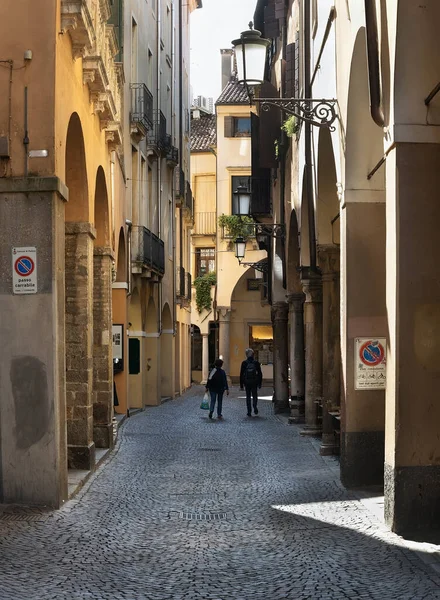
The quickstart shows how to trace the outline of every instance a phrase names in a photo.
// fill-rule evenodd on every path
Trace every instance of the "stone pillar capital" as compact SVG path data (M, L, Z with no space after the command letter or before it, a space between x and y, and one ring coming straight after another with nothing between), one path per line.
M271 307L271 315L272 321L288 321L288 316L289 306L287 302L274 302Z
M305 303L322 303L322 278L320 274L313 271L309 270L302 275L301 280L305 296Z
M340 265L340 247L333 245L322 245L318 247L318 254L319 264L322 274L323 281L331 281L336 279L339 277Z
M219 320L224 321L229 321L231 316L231 307L223 306L218 306L217 308L219 316Z
M302 291L301 293L290 294L286 296L290 309L294 312L302 312L303 310L303 306L305 299L305 295Z

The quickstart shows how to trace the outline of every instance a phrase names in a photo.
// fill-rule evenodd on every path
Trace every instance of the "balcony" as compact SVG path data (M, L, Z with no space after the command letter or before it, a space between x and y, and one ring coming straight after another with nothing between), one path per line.
M181 207L185 196L185 178L183 170L179 167L175 167L175 190L176 206Z
M154 111L153 126L148 132L147 137L147 144L149 153L158 156L163 156L166 150L167 146L166 119L162 112L163 111Z
M193 231L193 235L215 235L217 230L217 221L215 212L203 212L197 213L196 211L195 216L195 223Z
M179 298L181 303L185 301L189 303L191 301L192 289L192 281L191 274L185 271L184 267L177 267L177 273L176 294L177 298Z
M172 167L176 167L178 163L179 154L178 152L178 148L172 145L172 139L171 135L167 134L166 137L165 151L165 155L167 162L168 166Z
M147 277L154 275L163 276L165 271L164 242L148 229L143 226L133 226L132 231L132 272L144 275Z
M193 197L191 187L189 182L187 180L186 185L185 195L184 208L186 208L191 214L193 210Z
M153 96L144 83L134 83L130 85L131 93L131 111L130 115L131 131L132 136L138 141L146 137L149 130L153 129L154 122L153 115Z

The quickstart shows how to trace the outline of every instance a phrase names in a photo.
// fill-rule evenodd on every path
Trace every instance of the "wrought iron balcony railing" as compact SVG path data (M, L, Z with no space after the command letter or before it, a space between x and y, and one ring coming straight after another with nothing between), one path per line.
M177 166L178 162L179 153L178 152L178 148L172 145L172 139L171 135L167 134L166 136L165 155L169 166Z
M145 270L149 270L158 275L163 276L165 271L164 242L147 228L143 226L133 226L132 231L132 264Z
M185 208L187 208L192 214L193 208L193 197L191 187L189 182L187 180L186 184L185 199L185 204L184 202Z
M131 93L131 104L130 121L132 126L139 131L143 138L146 136L148 131L152 129L154 124L153 113L153 96L144 83L130 83Z
M156 110L154 113L153 125L152 129L148 132L147 141L149 149L159 154L163 154L166 150L167 146L166 119L162 112Z
M192 293L192 280L191 273L187 272L186 271L185 288L185 298L189 301L191 301Z

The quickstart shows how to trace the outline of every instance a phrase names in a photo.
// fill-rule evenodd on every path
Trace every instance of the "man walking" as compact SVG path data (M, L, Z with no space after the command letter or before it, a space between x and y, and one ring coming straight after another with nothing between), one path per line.
M258 400L258 394L257 389L260 389L262 384L262 373L260 363L254 359L254 351L249 347L246 351L246 360L242 362L240 374L240 390L246 389L247 416L251 417L251 395L252 397L252 403L255 416L258 414L258 410L257 406Z

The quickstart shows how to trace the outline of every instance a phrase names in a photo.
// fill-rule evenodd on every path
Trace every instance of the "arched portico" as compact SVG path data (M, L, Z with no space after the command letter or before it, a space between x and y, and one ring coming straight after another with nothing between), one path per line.
M128 409L128 346L127 325L128 321L127 316L128 311L127 298L128 289L127 274L127 266L126 241L125 232L122 226L119 231L116 252L116 265L113 266L115 280L112 285L112 302L113 324L118 325L122 325L122 342L124 359L122 365L122 371L119 363L113 368L114 374L114 380L118 401L115 411L120 414L126 414Z
M84 141L81 123L77 114L73 113L70 119L66 141L66 169L65 178L69 193L69 199L65 211L65 280L66 332L66 375L67 409L68 463L71 468L92 469L95 463L95 445L93 439L93 400L92 396L93 374L93 246L96 235L95 227L89 222L89 196Z
M94 242L94 257L93 272L94 276L93 299L93 422L94 440L96 447L105 448L111 447L113 443L113 428L112 424L113 408L113 372L112 349L112 267L114 256L111 246L110 233L108 196L105 175L103 168L99 167L96 175L94 213L94 223L96 231L96 238Z
M380 484L383 479L384 445L384 389L377 389L370 383L362 388L357 375L359 361L355 359L356 339L374 340L387 337L387 325L385 299L385 216L384 171L379 169L373 177L367 177L384 153L383 131L373 120L370 110L365 28L361 27L357 34L352 56L348 97L348 110L346 128L345 179L343 203L341 210L341 302L344 308L341 323L341 345L343 385L341 427L341 480L347 485Z
M289 346L290 368L290 416L292 423L303 423L305 412L305 383L304 306L305 297L301 283L300 270L300 253L298 223L295 209L291 211L288 232L287 257L287 298L289 306Z
M174 339L174 333L173 322L169 305L166 303L163 308L162 313L162 329L160 339L161 369L161 399L168 399L174 397L174 361L175 357L173 349Z
M322 362L323 368L322 409L322 441L320 451L322 455L328 455L339 452L338 441L335 437L335 430L332 413L340 409L340 367L341 363L340 346L340 224L335 161L333 150L331 132L327 129L320 129L318 145L316 211L318 254L318 263L321 271L322 281L323 336L323 351Z
M438 34L438 23L440 19L440 4L434 0L421 3L397 3L397 25L391 88L391 112L394 122L390 128L394 133L393 146L386 161L387 196L387 244L386 261L389 340L387 360L385 476L385 518L394 531L404 534L426 532L430 533L440 527L439 499L440 495L440 405L438 401L438 390L440 375L440 295L438 225L440 221L440 204L438 200L440 185L440 94L435 95L426 105L424 101L439 82L438 61L432 59L440 55L440 38Z
M132 291L128 309L129 331L128 330L129 340L128 365L130 408L143 408L144 404L145 387L144 374L144 363L145 359L144 354L145 350L144 346L145 339L142 327L142 315L141 298L139 290L136 286Z

